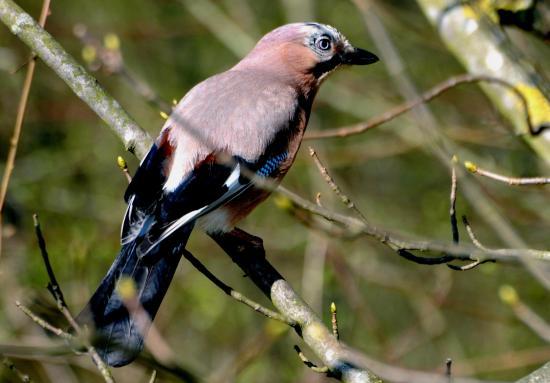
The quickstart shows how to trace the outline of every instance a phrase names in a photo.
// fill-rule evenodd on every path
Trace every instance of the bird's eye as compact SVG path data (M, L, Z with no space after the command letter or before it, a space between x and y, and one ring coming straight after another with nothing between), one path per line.
M325 51L329 50L331 46L331 42L329 38L327 37L321 37L321 38L317 40L316 45L319 49Z

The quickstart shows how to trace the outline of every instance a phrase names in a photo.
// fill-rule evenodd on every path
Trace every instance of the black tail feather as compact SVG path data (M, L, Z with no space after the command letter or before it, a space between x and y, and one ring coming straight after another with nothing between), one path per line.
M191 228L182 228L176 237L178 241L168 241L157 249L155 257L147 256L147 262L137 256L135 241L123 246L111 267L87 305L79 315L76 321L88 325L95 330L94 345L102 358L111 366L117 367L126 365L134 360L143 348L145 335L148 329L147 323L153 320L166 293L181 258L181 251L184 247L190 234ZM119 279L124 276L132 278L136 286L140 305L148 315L149 321L140 321L139 325L129 311L116 291L116 286Z

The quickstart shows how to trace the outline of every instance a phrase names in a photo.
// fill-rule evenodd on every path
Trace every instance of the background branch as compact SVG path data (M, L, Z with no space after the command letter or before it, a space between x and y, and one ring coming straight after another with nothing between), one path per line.
M75 94L85 102L117 135L122 141L128 151L135 152L138 157L143 157L149 149L152 142L150 136L141 128L137 125L116 100L111 97L99 84L72 56L68 54L56 40L47 32L27 13L11 0L0 0L0 20L9 27L11 32L19 38L71 88Z
M527 100L535 132L542 133L538 136L524 135L524 139L543 160L550 165L550 134L546 128L550 127L550 104L548 100L550 88L546 79L542 76L536 70L511 43L505 32L488 17L475 1L459 3L453 0L417 0L429 21L433 24L443 41L449 49L471 74L479 74L497 77L511 83L522 92ZM511 122L516 132L520 133L526 131L526 126L522 114L522 106L510 98L510 92L503 91L490 85L482 85L482 88L502 114Z
M33 55L29 60L17 111L15 124L10 142L5 168L0 186L0 257L2 252L3 228L3 209L11 175L14 169L16 154L19 141L21 134L23 122L35 69L36 63L36 59ZM39 19L39 25L43 28L50 10L50 0L44 0L42 4L42 8Z
M431 101L446 92L462 84L483 83L492 83L507 88L516 95L522 107L522 112L525 117L525 123L527 128L526 132L533 134L538 133L532 123L527 98L511 83L505 80L495 77L484 75L463 74L461 75L453 76L434 86L413 99L395 107L365 122L343 127L321 131L310 132L305 135L305 139L341 138L360 134L386 123L408 112L414 108Z

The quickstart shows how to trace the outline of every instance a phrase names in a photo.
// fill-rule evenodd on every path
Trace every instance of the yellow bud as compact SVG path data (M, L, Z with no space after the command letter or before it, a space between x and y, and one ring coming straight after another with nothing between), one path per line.
M333 301L330 306L330 312L334 314L335 313L337 312L337 308L335 303Z
M173 106L176 106L178 102L176 99L172 99L172 102Z
M127 164L123 157L122 156L118 156L117 159L117 163L119 167L123 170L127 168Z
M107 49L112 50L119 50L120 48L120 42L119 38L116 34L112 33L108 33L108 34L104 36L104 45Z
M458 163L458 157L457 155L453 155L452 160L453 163Z
M274 199L274 201L277 207L283 210L290 210L292 207L292 202L286 197L281 195L277 195Z
M163 111L160 111L159 113L162 119L163 118L165 120L169 119L167 118L169 117L167 113Z
M469 171L473 173L476 173L477 171L477 166L473 163L469 161L465 161L464 164L465 168Z
M85 62L89 64L96 60L97 56L97 52L94 46L90 45L85 45L82 50L81 55Z
M132 278L128 277L122 277L118 282L116 288L117 293L118 293L123 300L131 299L135 297L136 297L137 292L135 283Z
M512 306L516 305L519 301L519 297L516 290L511 286L509 285L504 285L500 287L499 292L499 296L502 301L506 304Z

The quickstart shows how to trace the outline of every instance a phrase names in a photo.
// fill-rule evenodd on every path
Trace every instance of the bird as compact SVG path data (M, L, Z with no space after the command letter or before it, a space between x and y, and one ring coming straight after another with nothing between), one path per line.
M76 320L94 328L96 350L108 365L118 367L132 362L143 349L145 337L171 282L191 232L196 228L212 234L229 232L260 203L268 197L272 189L259 186L255 179L265 179L278 184L292 165L304 134L316 93L326 77L341 66L374 64L379 58L371 52L355 47L335 27L315 22L303 22L283 25L264 35L247 55L226 71L208 78L192 88L175 107L136 172L124 195L127 206L121 229L121 249L99 286ZM120 295L119 282L128 279L133 282L136 302L149 319L140 325Z

